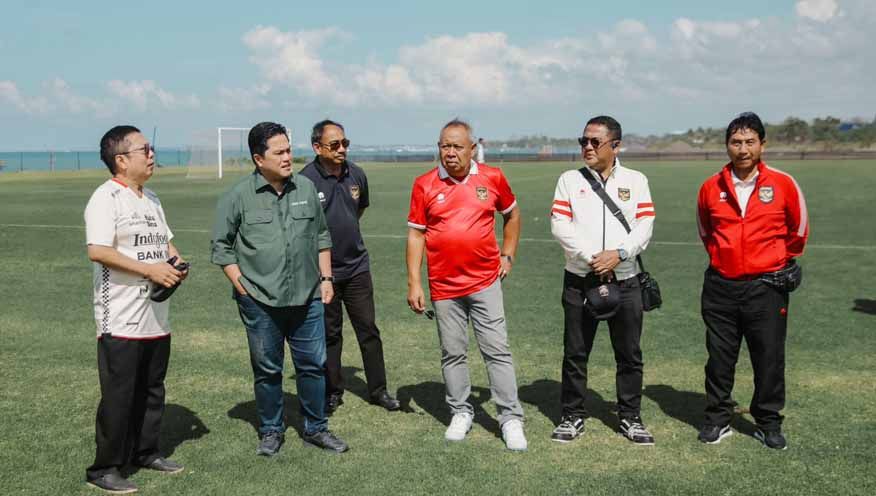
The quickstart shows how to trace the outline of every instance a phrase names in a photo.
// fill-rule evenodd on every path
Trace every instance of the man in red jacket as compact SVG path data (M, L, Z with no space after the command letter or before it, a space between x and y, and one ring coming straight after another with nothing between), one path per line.
M754 436L770 448L786 450L787 444L781 429L782 420L781 411L785 402L784 359L789 293L800 280L794 258L802 254L808 235L808 214L802 190L790 175L767 166L760 158L765 145L765 129L759 117L747 111L731 121L726 132L726 147L731 162L704 182L698 196L698 223L699 233L710 259L710 265L705 274L702 295L702 316L707 328L706 345L709 356L705 369L706 408L705 424L699 434L699 441L714 445L732 433L729 426L733 410L732 392L735 370L742 339L746 340L753 368L755 388L749 409L759 427ZM794 284L776 284L787 279Z

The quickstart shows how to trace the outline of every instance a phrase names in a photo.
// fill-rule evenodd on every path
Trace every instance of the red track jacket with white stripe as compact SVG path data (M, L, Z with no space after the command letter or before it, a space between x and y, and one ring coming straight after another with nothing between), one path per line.
M565 250L566 270L580 276L584 276L592 270L588 264L592 257L600 251L622 248L628 253L628 259L618 264L614 271L618 280L624 280L634 276L639 272L635 257L646 249L652 235L655 212L647 180L643 173L621 166L620 161L616 160L613 170L604 185L605 190L621 210L632 230L629 234L604 204L600 197L593 191L589 183L577 169L562 173L558 181L551 210L551 232ZM598 173L586 167L585 172L592 174L601 181Z
M758 164L758 177L744 216L741 213L731 175L732 164L727 164L723 169L706 180L700 189L698 197L698 222L699 234L710 258L710 265L725 278L736 279L752 277L763 273L776 271L785 267L789 260L802 254L809 232L807 207L800 187L790 175L770 167L762 162Z

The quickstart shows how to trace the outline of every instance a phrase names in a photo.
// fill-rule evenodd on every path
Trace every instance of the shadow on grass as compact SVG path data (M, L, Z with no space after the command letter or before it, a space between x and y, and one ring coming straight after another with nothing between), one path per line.
M364 370L360 368L349 366L342 366L343 387L345 392L351 392L367 403L370 402L370 398L366 381L356 375L359 372Z
M418 384L402 386L397 390L397 398L402 406L402 411L410 413L417 413L410 403L414 402L427 413L444 425L449 425L451 417L450 409L445 401L445 387L443 383L429 381ZM484 405L489 401L491 394L488 388L472 386L469 400L474 410L474 421L489 432L493 433L496 437L501 438L501 428L494 416L485 410Z
M554 380L541 379L527 385L520 387L518 391L520 400L538 407L540 413L549 419L553 425L559 424L562 415L561 396L561 383ZM597 392L591 389L587 393L585 400L585 407L588 413L587 417L601 421L607 427L614 430L618 430L618 424L616 404L611 401L607 401Z
M691 391L680 391L668 385L647 385L643 390L644 395L653 400L666 415L689 425L698 432L704 421L704 411L706 403L705 394ZM752 437L757 429L756 425L740 414L740 409L737 407L734 415L731 420L730 425L738 432Z
M175 404L166 404L162 420L159 445L161 455L166 458L171 458L177 448L186 441L198 439L211 432L200 419L195 412L183 406ZM129 477L139 472L140 467L133 465L128 465L121 470L124 477Z
M855 299L854 304L853 311L874 315L876 315L876 300L866 299Z
M286 425L295 429L297 433L301 436L303 432L303 421L299 411L299 404L297 395L292 394L288 392L284 392L284 417ZM250 424L258 434L259 422L255 399L239 403L230 409L227 413L229 418L241 420Z

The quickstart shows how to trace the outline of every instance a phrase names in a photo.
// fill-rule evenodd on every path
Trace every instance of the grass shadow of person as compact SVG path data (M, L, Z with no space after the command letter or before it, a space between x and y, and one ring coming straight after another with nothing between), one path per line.
M854 304L853 311L874 315L876 315L876 300L868 299L855 299Z
M344 382L344 391L353 393L367 403L371 402L369 397L367 382L356 374L364 370L360 368L351 366L341 366L342 374Z
M162 418L159 444L161 456L167 458L171 458L177 448L186 441L198 439L210 433L210 431L195 412L184 406L170 403L166 404ZM122 469L122 475L127 478L137 473L141 467L134 465L128 465Z
M528 385L522 386L517 390L521 401L536 406L541 414L548 418L553 425L559 425L562 416L561 393L561 383L555 380L539 379ZM618 426L617 411L615 402L607 401L596 391L588 389L585 399L585 407L588 413L587 417L591 419L597 419L610 429L617 430Z
M645 386L643 394L654 401L666 415L689 425L698 432L704 423L704 411L706 403L706 398L704 393L688 391L680 391L671 386L663 384ZM752 437L757 429L755 424L741 415L745 410L737 407L730 423L731 427L738 432Z
M284 392L284 417L286 425L295 429L300 437L303 433L303 420L299 411L300 406L298 400L298 395L287 392ZM250 424L258 434L259 422L255 399L239 403L228 410L227 415L229 418L241 420Z
M409 413L417 413L411 403L415 403L426 413L430 415L443 425L449 425L451 418L451 413L445 398L445 385L439 382L427 381L419 384L402 386L397 391L397 398L402 406L402 411ZM501 428L496 418L485 410L484 404L488 402L491 396L491 392L488 388L472 386L469 400L474 410L474 421L489 432L493 433L496 437L501 438Z

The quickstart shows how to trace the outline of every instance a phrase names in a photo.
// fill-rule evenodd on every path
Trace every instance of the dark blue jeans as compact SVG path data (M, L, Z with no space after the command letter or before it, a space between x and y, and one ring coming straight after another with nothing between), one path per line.
M260 434L285 431L282 381L284 358L284 341L288 341L296 374L296 382L301 414L304 420L304 433L309 434L327 430L327 419L324 411L325 391L324 368L326 357L323 302L316 298L307 305L290 307L273 307L260 303L249 296L235 295L240 315L247 332L251 363L254 376L254 388Z

